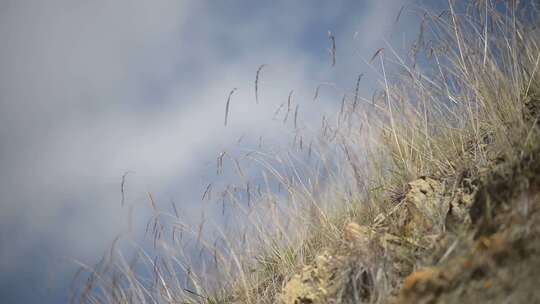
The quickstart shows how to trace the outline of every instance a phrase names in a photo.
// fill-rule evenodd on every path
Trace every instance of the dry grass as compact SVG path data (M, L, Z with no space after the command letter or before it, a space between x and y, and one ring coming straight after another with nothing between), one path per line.
M399 226L380 220L392 217L403 195L405 184L422 176L428 176L451 183L466 175L477 175L497 161L515 159L538 139L533 127L537 118L526 117L538 110L530 108L530 100L538 98L539 86L540 33L536 28L537 12L530 3L524 7L512 2L494 5L489 1L477 1L464 7L451 6L443 13L419 12L424 17L418 38L409 56L401 57L389 46L376 52L370 60L380 75L382 92L369 99L358 96L359 75L355 90L346 94L335 120L324 119L321 133L306 147L301 138L310 138L298 125L298 106L294 112L295 144L289 151L254 151L232 158L243 181L240 185L228 185L218 197L236 225L228 230L210 227L219 237L211 240L203 238L204 220L196 228L184 223L176 211L172 214L161 211L153 204L154 215L146 227L153 240L152 248L141 248L134 242L135 254L131 262L113 247L100 264L88 268L87 282L76 293L76 298L88 303L275 303L284 285L291 277L324 251L355 257L356 251L343 236L343 229L350 221L399 234ZM370 301L381 302L395 291L406 273L397 273L381 260L397 258L374 252L375 258L353 263L351 258L342 263L337 281L343 283L335 293L338 302ZM349 283L350 278L368 273L372 276L368 298ZM425 254L421 245L412 246L397 257L412 269L419 254ZM244 163L257 164L261 178L251 182L241 168ZM292 90L286 106L285 123L292 108ZM262 64L256 72L255 92L258 103L258 85ZM332 44L332 65L335 64L335 39L329 34ZM232 90L228 97L225 114L226 126ZM222 154L218 160L218 172L224 161ZM399 71L388 76L388 70ZM318 97L319 85L314 98Z

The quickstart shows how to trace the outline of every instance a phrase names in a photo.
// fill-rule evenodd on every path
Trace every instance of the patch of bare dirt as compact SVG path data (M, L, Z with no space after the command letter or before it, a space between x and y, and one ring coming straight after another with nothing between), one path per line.
M398 298L394 303L540 303L540 219L540 149L529 152L513 164L503 164L482 180L469 210L471 227L462 231L462 235L456 238L452 246L447 246L445 259L439 262L433 260L431 266L416 271L405 278Z

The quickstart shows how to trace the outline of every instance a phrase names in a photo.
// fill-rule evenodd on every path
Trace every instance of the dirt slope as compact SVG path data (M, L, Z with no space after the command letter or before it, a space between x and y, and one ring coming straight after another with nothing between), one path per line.
M430 267L414 272L405 279L397 303L540 303L540 214L540 149L536 148L528 154L523 156L514 163L503 163L482 179L474 197L474 201L469 211L472 226L462 230L461 235L446 249L444 262L433 258Z
M395 207L386 214L382 214L372 223L350 223L344 228L343 238L347 246L326 251L317 257L312 265L307 266L285 284L280 299L282 303L357 303L361 302L386 303L540 303L540 190L540 141L527 146L511 159L500 158L496 152L486 166L480 169L464 168L459 176L435 177L422 177L409 183L401 195L394 199ZM485 148L489 149L489 140Z

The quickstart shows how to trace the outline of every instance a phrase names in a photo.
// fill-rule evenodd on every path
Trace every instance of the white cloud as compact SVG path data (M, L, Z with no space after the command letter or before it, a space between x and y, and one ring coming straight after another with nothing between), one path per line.
M305 117L316 117L316 112L334 106L329 103L310 104L316 81L342 81L351 88L359 68L365 68L360 58L366 58L382 43L381 34L388 34L401 3L397 1L370 1L354 14L332 1L319 3L280 1L262 8L240 6L229 2L175 1L171 0L139 1L82 1L52 0L48 1L7 1L0 5L0 42L3 46L0 58L0 165L5 169L1 178L0 227L6 227L0 235L0 249L0 270L8 272L26 263L19 259L35 252L39 240L50 240L58 246L53 254L90 257L100 253L111 239L125 224L126 209L120 208L119 178L125 171L132 170L138 173L129 177L128 197L133 200L144 200L146 191L159 192L175 183L186 185L201 184L203 167L234 140L245 133L270 137L282 127L270 117L292 88ZM333 30L338 38L338 66L330 71L325 30ZM253 83L256 69L262 62L270 65L261 73L260 104L254 105ZM239 88L231 100L230 125L223 128L225 98L233 87ZM336 23L336 28L326 28L317 36L310 36L314 26ZM199 197L199 193L172 193L187 198ZM183 207L196 215L197 205L189 204ZM362 32L356 40L351 39L355 31Z

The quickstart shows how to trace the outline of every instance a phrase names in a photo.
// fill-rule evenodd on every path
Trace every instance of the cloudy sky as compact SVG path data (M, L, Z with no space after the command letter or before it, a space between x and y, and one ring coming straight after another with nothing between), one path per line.
M282 123L272 120L273 113L293 89L299 104L305 103L301 117L305 124L319 124L320 113L336 109L342 93L327 91L315 106L312 101L314 87L323 82L331 82L346 90L353 90L357 74L371 72L365 61L389 40L398 49L416 30L413 13L405 9L403 20L396 24L395 19L401 7L412 3L400 0L284 1L93 0L0 0L0 223L0 300L7 303L62 303L66 301L67 278L73 270L70 257L93 264L115 236L126 229L126 208L121 207L120 182L125 171L136 172L127 176L126 199L129 204L143 203L150 191L160 200L175 199L187 215L200 213L200 195L215 172L215 157L243 136L253 143L260 137L282 139L287 132ZM328 30L335 34L337 46L337 62L333 68L330 64ZM261 74L259 105L254 102L254 74L261 64L267 64ZM232 97L228 127L223 126L226 97L233 88L239 88ZM374 72L362 89L368 93L377 86Z

